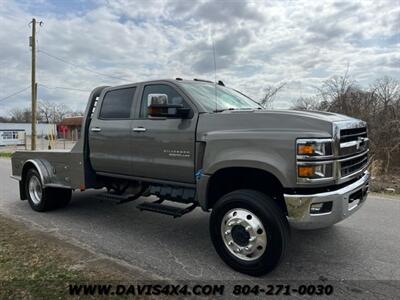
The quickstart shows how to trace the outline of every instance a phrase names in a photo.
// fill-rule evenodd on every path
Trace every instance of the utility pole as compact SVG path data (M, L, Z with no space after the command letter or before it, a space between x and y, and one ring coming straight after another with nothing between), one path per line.
M33 18L31 23L32 25L32 35L30 39L30 45L32 49L32 56L31 79L31 83L32 109L31 107L32 112L31 123L32 121L31 128L31 150L36 150L36 124L37 116L36 118L37 106L37 96L36 71L36 20L37 19Z
M37 112L37 93L36 70L36 23L37 23L35 18L33 18L31 23L32 25L32 34L30 38L30 45L32 49L32 56L31 79L31 87L32 101L31 132L31 150L36 150L36 134ZM39 26L43 25L42 21L38 22Z

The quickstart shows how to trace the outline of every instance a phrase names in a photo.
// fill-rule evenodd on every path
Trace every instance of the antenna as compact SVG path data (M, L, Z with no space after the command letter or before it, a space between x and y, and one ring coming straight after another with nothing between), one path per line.
M211 30L210 32L211 38L213 51L213 55L214 69L214 82L215 106L215 111L219 110L218 109L218 105L217 90L217 71L216 58L216 54L214 40Z

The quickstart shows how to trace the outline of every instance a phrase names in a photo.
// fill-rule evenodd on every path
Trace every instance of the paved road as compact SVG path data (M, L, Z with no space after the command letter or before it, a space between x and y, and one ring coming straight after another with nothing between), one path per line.
M206 279L228 279L249 280L250 277L234 272L223 263L214 251L208 235L208 215L199 209L181 218L173 219L171 217L137 210L134 202L121 205L106 201L102 201L93 196L100 192L74 192L71 204L65 209L47 213L37 213L31 210L27 202L19 200L17 182L9 178L10 160L0 159L0 213L6 215L47 231L88 248L164 278L197 280ZM300 279L309 280L325 278L335 280L370 280L374 279L387 280L400 280L400 199L371 196L361 210L350 218L329 229L305 232L293 231L287 257L277 269L263 278L267 282L273 279Z

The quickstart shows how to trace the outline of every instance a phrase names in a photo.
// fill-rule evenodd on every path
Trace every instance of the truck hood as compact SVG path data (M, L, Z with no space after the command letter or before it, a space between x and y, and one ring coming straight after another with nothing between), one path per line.
M289 110L260 110L258 113L281 115L283 117L287 116L305 118L310 118L327 121L330 122L334 122L347 121L351 119L350 117L340 114L328 112L316 111L311 111Z
M334 113L314 111L278 110L232 110L230 111L224 111L220 113L211 113L201 114L199 118L198 130L198 134L197 138L201 140L204 135L209 135L213 133L234 132L264 131L265 132L289 132L294 133L299 137L332 137L333 124L337 122L346 122L350 121L359 122L359 120L343 115Z

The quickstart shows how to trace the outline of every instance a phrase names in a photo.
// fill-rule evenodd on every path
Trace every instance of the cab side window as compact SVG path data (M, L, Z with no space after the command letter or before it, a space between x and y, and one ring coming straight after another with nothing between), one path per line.
M99 116L100 119L129 119L133 102L133 98L136 90L136 88L125 88L123 89L113 90L106 93L103 100Z
M141 101L140 114L140 119L144 119L148 118L148 110L147 112L148 104L148 95L151 94L166 94L168 97L168 103L171 104L177 105L182 104L184 108L185 107L189 107L180 94L172 87L167 85L159 84L156 84L152 85L146 85L143 92Z

